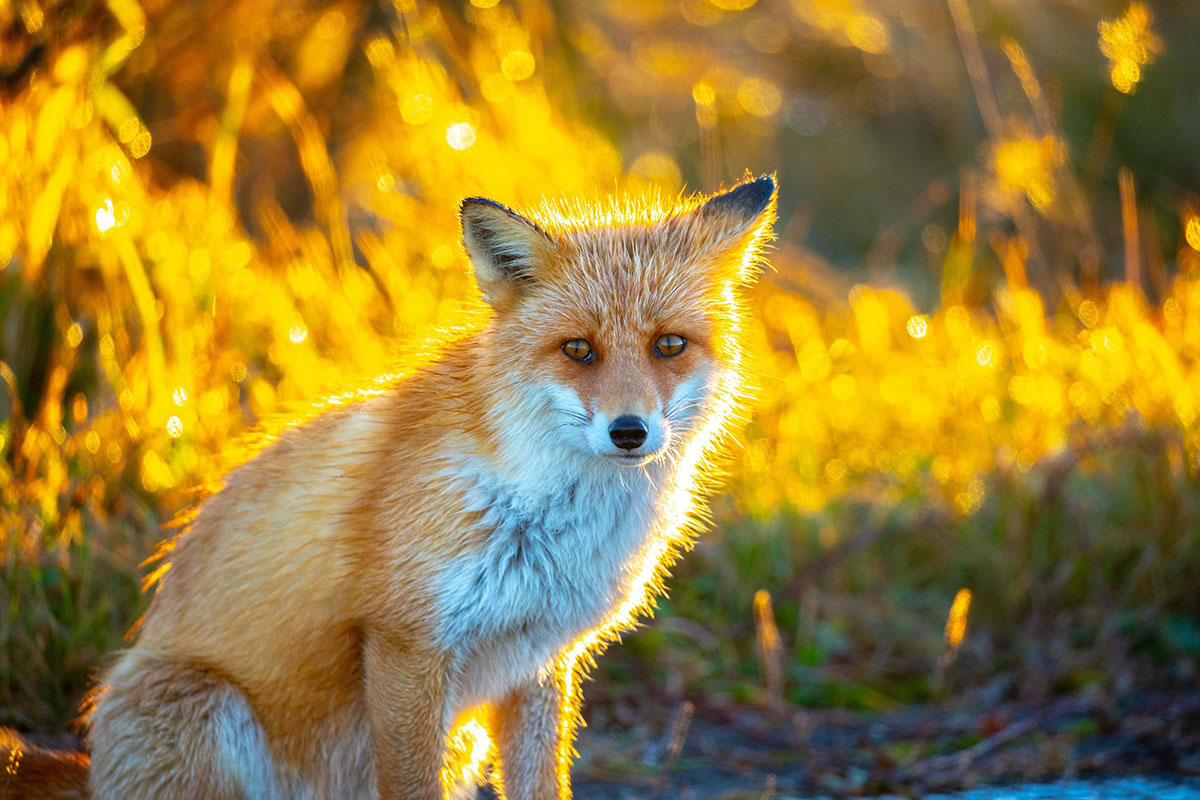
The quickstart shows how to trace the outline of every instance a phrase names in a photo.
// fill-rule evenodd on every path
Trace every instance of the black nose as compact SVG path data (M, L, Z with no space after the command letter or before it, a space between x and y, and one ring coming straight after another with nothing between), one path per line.
M646 424L641 418L630 415L625 415L614 420L609 429L610 436L614 444L619 448L626 450L632 450L643 444L647 437L648 431Z

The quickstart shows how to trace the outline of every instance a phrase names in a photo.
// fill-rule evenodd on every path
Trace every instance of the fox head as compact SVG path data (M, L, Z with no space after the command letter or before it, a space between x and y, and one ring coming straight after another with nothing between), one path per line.
M495 391L493 399L515 434L549 448L622 467L669 460L714 411L722 392L737 392L742 289L756 277L760 250L771 234L777 194L774 178L763 176L711 197L682 200L677 208L653 210L635 207L551 209L525 216L486 198L468 198L461 206L463 239L480 291L494 313L481 342Z

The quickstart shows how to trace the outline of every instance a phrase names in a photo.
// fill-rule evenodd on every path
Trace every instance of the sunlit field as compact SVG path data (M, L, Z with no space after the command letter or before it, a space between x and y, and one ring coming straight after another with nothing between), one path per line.
M658 740L677 708L888 711L915 703L1036 702L1084 696L1110 702L1196 683L1200 646L1200 134L1200 11L1095 0L658 0L573 3L531 0L227 3L0 1L0 640L0 723L43 734L65 731L97 670L147 605L142 589L167 528L280 429L418 367L441 343L486 319L459 241L458 201L473 194L528 208L548 198L713 191L747 174L776 173L781 189L777 240L752 302L749 409L728 458L711 529L678 567L653 621L605 654L584 691L590 734ZM942 743L890 754L902 767L938 753Z

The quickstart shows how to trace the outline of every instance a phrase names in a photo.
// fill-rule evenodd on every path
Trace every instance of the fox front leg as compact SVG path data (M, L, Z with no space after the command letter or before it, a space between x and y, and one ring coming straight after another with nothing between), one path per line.
M508 694L496 708L496 735L500 761L500 773L505 797L509 800L570 800L569 780L570 752L569 729L565 717L573 712L564 702L566 672L560 668L558 672L534 680Z
M416 649L394 637L378 632L368 632L364 644L365 692L373 739L380 800L432 800L442 797L441 777L446 733L445 707L447 666L444 656Z

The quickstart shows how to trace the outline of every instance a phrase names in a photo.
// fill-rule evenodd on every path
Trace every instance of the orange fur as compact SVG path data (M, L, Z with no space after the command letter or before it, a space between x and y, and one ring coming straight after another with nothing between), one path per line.
M698 475L727 425L739 386L740 288L751 279L774 217L774 181L765 177L713 198L688 198L669 208L647 204L544 208L527 219L487 201L467 201L463 208L465 243L493 318L426 367L370 398L335 408L289 431L229 475L165 556L169 561L134 643L104 676L89 713L93 795L98 799L146 797L367 797L428 799L446 791L446 738L459 714L483 703L498 771L495 781L510 798L566 798L580 661L644 608L697 511ZM645 452L616 450L603 427L622 414L649 420ZM586 338L597 356L587 365L564 356L562 343ZM686 349L667 359L652 347L663 333L686 336Z
M16 733L8 729L0 728L0 800L85 800L87 796L87 779L88 757L78 753L46 750L23 741Z

